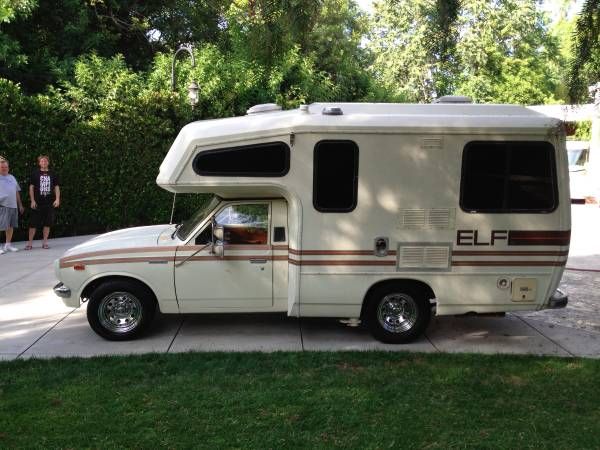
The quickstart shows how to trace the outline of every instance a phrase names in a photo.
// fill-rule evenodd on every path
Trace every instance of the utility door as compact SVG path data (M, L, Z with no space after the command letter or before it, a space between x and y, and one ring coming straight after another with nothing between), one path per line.
M175 275L175 285L180 311L184 313L230 311L258 311L273 308L273 262L270 238L271 202L254 202L233 202L226 205L215 214L216 224L224 227L223 239L224 249L224 256L217 256L211 253L212 224L208 223L187 245L178 247L176 256Z

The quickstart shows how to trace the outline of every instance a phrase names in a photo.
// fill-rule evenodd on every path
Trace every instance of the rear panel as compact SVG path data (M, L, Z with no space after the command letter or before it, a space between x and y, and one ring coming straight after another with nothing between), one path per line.
M302 248L290 248L290 264L300 269L300 314L319 316L358 316L366 292L376 281L399 278L420 280L431 286L437 298L437 314L451 314L536 309L543 306L557 285L567 258L570 228L570 210L564 138L545 135L359 135L344 134L323 136L301 135L297 143L310 150L322 140L350 140L358 146L358 189L355 209L347 212L319 212L312 206L313 198L312 161L313 151L292 152L292 167L304 167L304 173L291 178L303 201ZM521 142L510 156L518 158L529 148L551 148L551 175L532 167L532 157L515 161L516 173L507 173L521 184L514 203L503 205L510 211L480 211L461 208L465 149L473 142ZM385 254L375 255L376 238L384 238L388 244ZM547 181L555 194L549 205L540 200L547 190L543 185ZM493 200L494 188L490 186L488 195L485 191L479 196L481 201ZM497 154L490 164L498 163L500 159ZM479 187L484 190L487 185L483 180ZM538 208L527 208L528 202Z

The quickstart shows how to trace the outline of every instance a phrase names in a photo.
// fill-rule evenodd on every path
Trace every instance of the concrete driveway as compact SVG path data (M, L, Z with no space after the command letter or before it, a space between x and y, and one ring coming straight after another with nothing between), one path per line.
M34 250L0 255L0 359L9 359L35 357L85 356L155 352L226 351L379 350L402 351L500 353L600 357L600 273L593 270L600 270L600 238L596 237L600 218L600 207L573 206L572 246L567 266L578 270L566 270L562 283L569 292L570 302L568 308L530 313L508 314L504 317L435 317L422 340L408 345L387 345L375 341L363 328L348 328L331 319L296 319L277 314L158 316L150 333L142 339L128 342L109 342L98 337L89 327L86 317L86 304L76 309L65 307L51 289L57 281L54 276L52 263L67 249L89 238L89 236L51 240L51 250L42 250L39 242L35 243ZM21 249L24 243L16 243Z

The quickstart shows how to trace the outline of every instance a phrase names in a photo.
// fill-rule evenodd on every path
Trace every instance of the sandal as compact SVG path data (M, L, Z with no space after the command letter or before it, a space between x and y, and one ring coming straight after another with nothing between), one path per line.
M32 245L28 245L24 247L24 250L31 250L33 249Z
M50 248L48 244L43 244L42 247L44 249L48 249Z

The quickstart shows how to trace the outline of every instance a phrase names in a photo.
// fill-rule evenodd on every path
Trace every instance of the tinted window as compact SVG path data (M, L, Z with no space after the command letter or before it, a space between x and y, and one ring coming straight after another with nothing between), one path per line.
M313 203L318 212L350 212L356 207L357 201L358 175L358 147L353 141L321 141L315 145L314 154Z
M488 142L478 141L469 143L464 147L461 187L461 207L465 210L475 212L550 212L557 207L557 191L554 155L554 148L550 143L530 141L512 142Z
M196 156L193 162L193 169L197 174L205 176L237 176L260 177L278 177L286 175L289 170L290 150L287 144L282 141L262 144L203 151Z

